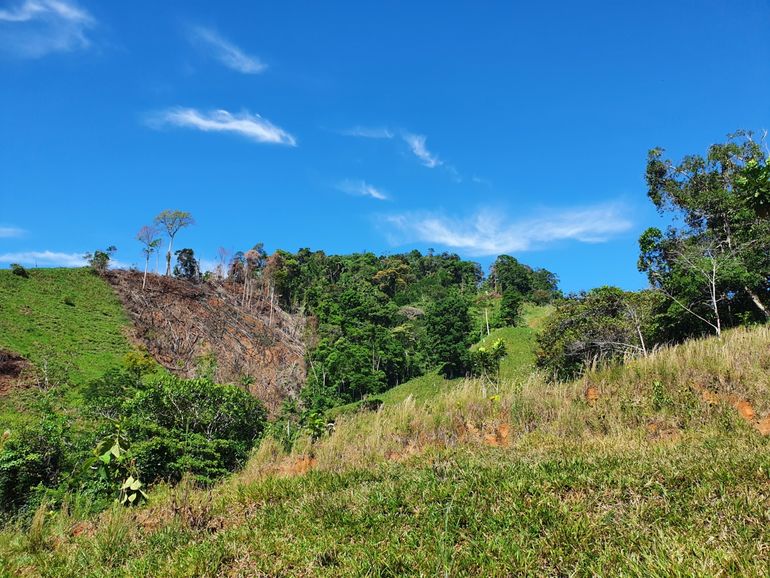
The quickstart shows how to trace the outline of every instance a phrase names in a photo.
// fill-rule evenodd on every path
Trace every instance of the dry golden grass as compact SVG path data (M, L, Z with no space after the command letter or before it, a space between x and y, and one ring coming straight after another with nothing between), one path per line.
M567 383L552 383L536 372L521 380L504 382L497 387L479 380L466 380L428 401L418 404L410 397L393 406L384 406L377 411L340 416L331 435L313 444L308 440L300 441L289 456L276 444L266 440L243 472L234 478L233 483L246 483L268 474L289 474L307 471L293 466L312 457L313 468L337 473L350 468L369 468L385 461L401 460L430 448L451 448L460 444L529 445L526 435L537 432L540 444L546 438L581 440L597 437L617 443L643 443L674 438L684 431L705 425L718 416L746 416L745 408L749 405L753 425L759 426L770 412L770 327L729 330L721 341L711 338L693 340L679 346L660 349L647 358L633 360L624 365L589 372L579 380Z

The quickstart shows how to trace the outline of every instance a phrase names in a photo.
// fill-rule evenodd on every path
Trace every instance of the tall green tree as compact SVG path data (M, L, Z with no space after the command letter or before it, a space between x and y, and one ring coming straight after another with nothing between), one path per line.
M440 370L445 377L452 378L463 375L468 370L469 356L468 346L470 346L472 326L467 300L457 292L451 292L428 308L425 316L428 350L434 361L440 366Z
M500 304L499 321L504 326L514 326L518 325L520 318L520 313L523 300L521 294L517 291L513 289L509 289L503 292Z

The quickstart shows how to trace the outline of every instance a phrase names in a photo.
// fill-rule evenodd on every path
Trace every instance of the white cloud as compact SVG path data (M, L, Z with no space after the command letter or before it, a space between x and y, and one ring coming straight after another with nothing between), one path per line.
M198 26L191 28L191 36L192 40L200 44L204 44L209 48L213 50L214 57L227 67L238 72L245 74L259 74L267 69L267 65L257 57L249 55L244 52L238 47L220 35L215 31L209 28Z
M406 132L401 136L409 146L413 154L418 157L424 166L431 168L434 168L443 164L443 162L435 155L428 150L426 146L426 137L423 135L419 135L407 132Z
M373 198L379 200L387 200L388 198L387 194L362 180L347 180L340 182L337 186L338 189L346 193L358 196L364 196Z
M84 256L86 252L72 253L58 252L46 250L47 251L28 251L0 254L0 264L18 263L22 265L37 267L83 267L88 264ZM127 264L113 258L110 261L110 268L115 269L125 269L129 268Z
M481 256L534 250L558 241L571 240L586 243L600 243L631 228L632 224L618 205L612 204L550 212L543 216L517 220L508 220L498 212L481 211L468 218L456 219L430 213L393 215L386 218L386 222L400 232L409 241L422 241L465 251L471 255Z
M0 226L0 238L15 238L20 237L26 232L20 228L14 227L6 227Z
M208 112L204 112L191 108L183 108L179 107L166 110L154 115L149 118L149 125L158 128L169 125L179 127L192 128L206 132L226 132L238 134L256 142L296 146L296 139L290 134L258 115L253 115L247 112L233 114L225 110L219 110Z
M0 254L0 263L18 263L24 265L45 267L46 266L77 267L85 266L87 264L83 256L85 252L81 253L70 253L47 251L28 251L22 252Z
M395 135L390 129L383 127L370 127L357 126L340 131L341 135L374 139L392 139Z
M13 7L0 10L0 51L22 58L38 58L54 52L66 52L89 47L91 42L87 35L87 31L95 26L96 22L89 12L70 0L24 0Z

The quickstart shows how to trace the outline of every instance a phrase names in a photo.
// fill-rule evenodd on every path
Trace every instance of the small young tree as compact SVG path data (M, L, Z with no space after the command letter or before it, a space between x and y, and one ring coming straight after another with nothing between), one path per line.
M177 264L174 268L174 276L195 283L199 282L201 277L199 265L194 255L194 251L188 247L180 250L176 251L177 260Z
M173 247L174 239L179 230L195 223L191 213L177 210L165 210L156 216L154 222L165 231L169 239L168 249L166 255L167 268L166 271L166 276L171 275L171 259L173 252Z
M110 246L104 250L96 250L92 253L87 253L84 258L92 269L98 274L102 274L107 271L112 257L117 250L116 246Z
M142 251L145 257L145 264L142 289L145 290L150 258L153 253L159 250L161 240L158 236L158 232L156 228L149 226L144 226L138 231L137 238L143 245Z

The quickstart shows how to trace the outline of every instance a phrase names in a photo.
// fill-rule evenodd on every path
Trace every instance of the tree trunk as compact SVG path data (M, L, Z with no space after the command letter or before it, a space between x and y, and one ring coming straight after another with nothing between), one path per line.
M170 276L171 272L171 261L173 246L173 237L170 237L169 240L168 250L167 252L166 259L167 263L166 276Z
M745 290L750 297L753 302L757 307L764 315L766 320L770 320L770 313L761 301L756 293L751 290L748 286L745 286Z
M146 282L149 264L149 256L147 256L145 266L143 280L142 290L144 290L146 286Z

